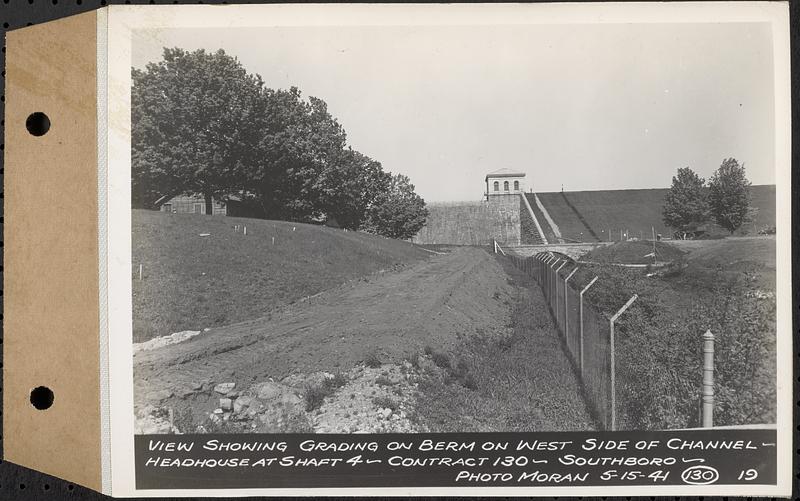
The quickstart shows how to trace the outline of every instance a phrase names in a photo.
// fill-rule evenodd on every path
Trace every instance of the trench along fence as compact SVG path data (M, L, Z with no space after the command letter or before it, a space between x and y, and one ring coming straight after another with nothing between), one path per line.
M580 267L571 260L548 253L540 253L533 257L523 258L505 253L498 243L493 241L493 251L511 259L515 266L534 278L540 287L572 363L580 377L588 403L603 430L618 430L617 367L615 344L618 319L634 304L638 297L635 293L614 315L608 318L585 300L585 295L598 280L596 276L583 286L570 282ZM714 335L708 331L702 335L703 349L703 375L701 392L700 421L705 429L713 426L714 394Z

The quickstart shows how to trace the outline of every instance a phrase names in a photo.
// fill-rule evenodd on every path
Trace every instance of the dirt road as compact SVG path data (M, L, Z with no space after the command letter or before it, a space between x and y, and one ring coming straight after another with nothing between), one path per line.
M191 396L194 407L204 408L220 395L209 394L207 398L197 394L198 385L231 382L243 387L271 378L279 380L289 375L323 370L331 372L350 369L374 352L385 363L399 363L426 347L449 352L465 339L478 335L485 336L500 335L512 325L512 306L519 296L519 285L512 284L508 274L494 256L479 248L459 248L447 254L438 255L400 271L377 274L326 292L307 301L299 302L272 316L215 329L182 343L136 354L134 358L135 401L138 408L148 404L170 406ZM565 359L555 362L555 370L570 370Z

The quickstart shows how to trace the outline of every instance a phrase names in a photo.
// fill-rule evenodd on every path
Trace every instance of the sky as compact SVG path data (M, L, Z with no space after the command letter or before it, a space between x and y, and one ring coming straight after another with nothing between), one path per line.
M775 183L773 60L770 25L765 23L684 23L676 24L610 24L495 26L299 27L140 30L133 38L133 67L160 60L163 47L215 50L220 48L239 59L248 72L260 74L269 88L298 87L304 95L322 98L347 132L348 145L382 163L384 170L409 175L419 194L428 202L479 200L484 192L484 174L504 167L526 173L526 186L540 192L668 187L678 168L689 166L707 179L725 158L733 157L743 163L753 184Z

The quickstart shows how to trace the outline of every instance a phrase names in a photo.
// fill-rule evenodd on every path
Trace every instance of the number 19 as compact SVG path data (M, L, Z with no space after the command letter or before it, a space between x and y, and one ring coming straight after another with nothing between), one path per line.
M757 470L753 469L748 469L746 470L742 470L738 476L737 480L741 480L750 481L754 480L758 477L758 473Z

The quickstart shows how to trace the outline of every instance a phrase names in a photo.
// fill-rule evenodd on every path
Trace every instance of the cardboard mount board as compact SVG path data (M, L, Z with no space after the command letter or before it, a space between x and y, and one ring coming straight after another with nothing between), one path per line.
M788 496L791 491L792 427L790 257L788 10L782 3L743 2L735 4L693 2L685 4L457 5L355 5L115 6L7 33L6 48L4 307L4 459L114 496L387 495L541 496L754 495ZM340 434L208 432L201 427L177 433L172 408L157 417L170 425L142 431L137 412L157 392L164 401L177 396L174 389L154 391L135 372L159 357L134 346L132 283L140 265L133 260L131 67L142 46L166 40L206 39L205 29L224 40L250 36L256 45L260 34L356 30L355 47L363 49L375 33L409 28L402 37L424 32L434 40L474 27L508 30L556 28L573 24L623 27L657 22L661 30L666 25L752 25L770 34L773 108L763 108L774 115L776 208L777 328L776 420L725 427L617 430L617 414L594 430L511 432L499 429L480 433L344 433ZM202 412L231 417L245 384L221 390L203 378L188 384L212 406ZM223 349L187 354L174 347L165 350L172 376L202 358L224 353ZM582 468L565 457L605 460L603 455L630 454L638 467ZM737 453L713 448L688 456L665 445L671 440L701 445L724 439ZM509 248L507 258L530 274L541 265ZM259 222L249 222L249 233L235 220L227 229L238 237L256 238ZM677 464L665 469L649 463L651 455L671 457ZM154 216L172 217L172 204L163 204ZM359 63L373 74L382 58ZM502 447L522 441L530 442L513 452ZM215 237L205 231L191 235L206 242ZM443 467L442 458L461 466ZM461 46L473 33L461 33ZM422 50L408 60L426 57Z
M101 491L101 430L98 219L97 11L8 32L6 48L5 211L4 412L4 455L7 460ZM53 406L42 412L29 403L32 389L45 386L54 394ZM49 116L50 128L45 135L35 136L25 128L30 115L39 112Z

